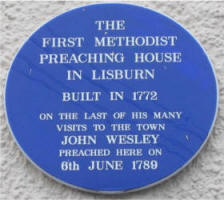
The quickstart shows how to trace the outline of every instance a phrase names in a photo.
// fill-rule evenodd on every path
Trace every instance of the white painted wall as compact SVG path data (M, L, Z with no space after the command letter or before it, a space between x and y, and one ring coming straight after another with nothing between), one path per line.
M191 199L203 200L224 199L224 1L220 2L154 2L130 1L130 2L156 10L169 16L181 24L193 34L201 43L207 52L214 66L219 81L220 95L219 113L214 130L208 142L195 160L176 176L161 184L150 189L147 189L140 192L116 196L95 195L78 191L70 188L54 181L44 175L27 160L20 151L13 140L6 123L6 119L4 113L3 101L4 87L10 63L18 50L30 34L43 24L54 17L63 13L73 8L88 4L88 2L74 1L72 2L0 2L1 7L0 16L1 23L0 38L0 81L1 85L0 90L1 97L0 106L0 170L1 174L0 187L0 199L9 200L17 199L18 200L43 200L57 199L64 200L91 199L145 199L149 200L166 199L176 199L180 200Z

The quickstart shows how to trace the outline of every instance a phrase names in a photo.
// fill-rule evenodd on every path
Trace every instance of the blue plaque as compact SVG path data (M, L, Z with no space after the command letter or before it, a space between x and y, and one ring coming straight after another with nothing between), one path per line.
M195 157L206 141L213 126L217 110L218 95L216 78L209 59L200 45L184 28L171 19L157 12L141 7L125 4L95 4L72 10L53 19L38 29L25 43L16 55L9 72L6 88L5 101L7 117L11 130L17 143L26 156L41 170L55 179L67 185L88 191L108 193L116 193L137 190L157 184L178 172Z

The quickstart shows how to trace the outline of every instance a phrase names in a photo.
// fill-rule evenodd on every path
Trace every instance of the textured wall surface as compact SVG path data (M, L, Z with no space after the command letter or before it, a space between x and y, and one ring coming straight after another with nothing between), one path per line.
M79 2L0 2L1 8L0 15L1 19L0 42L0 63L0 93L1 97L0 104L0 171L1 175L0 186L0 199L9 200L23 200L27 199L31 200L35 199L39 200L62 199L66 200L87 199L158 199L192 199L203 200L224 199L224 2L187 2L183 3L179 2L130 2L156 10L165 14L171 17L181 24L193 34L200 42L207 52L212 62L216 72L219 84L220 101L219 104L219 112L213 132L208 142L198 156L183 170L177 175L165 182L152 188L144 190L139 192L121 195L108 196L91 194L75 190L54 181L42 173L27 160L16 145L11 135L8 127L6 121L3 104L4 88L8 70L11 62L16 53L28 36L33 32L41 25L54 17L64 12L73 8L88 4L88 2Z

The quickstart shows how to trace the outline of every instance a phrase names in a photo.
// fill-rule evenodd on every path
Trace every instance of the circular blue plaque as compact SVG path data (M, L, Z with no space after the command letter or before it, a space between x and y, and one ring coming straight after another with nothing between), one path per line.
M209 59L200 45L184 28L166 16L145 8L126 4L96 4L72 10L55 18L38 29L25 43L16 56L9 72L6 88L5 101L7 117L12 133L21 149L30 160L44 172L59 181L68 185L88 191L111 193L117 193L127 191L133 191L157 184L175 174L193 159L206 141L213 126L217 110L218 95L216 78Z

